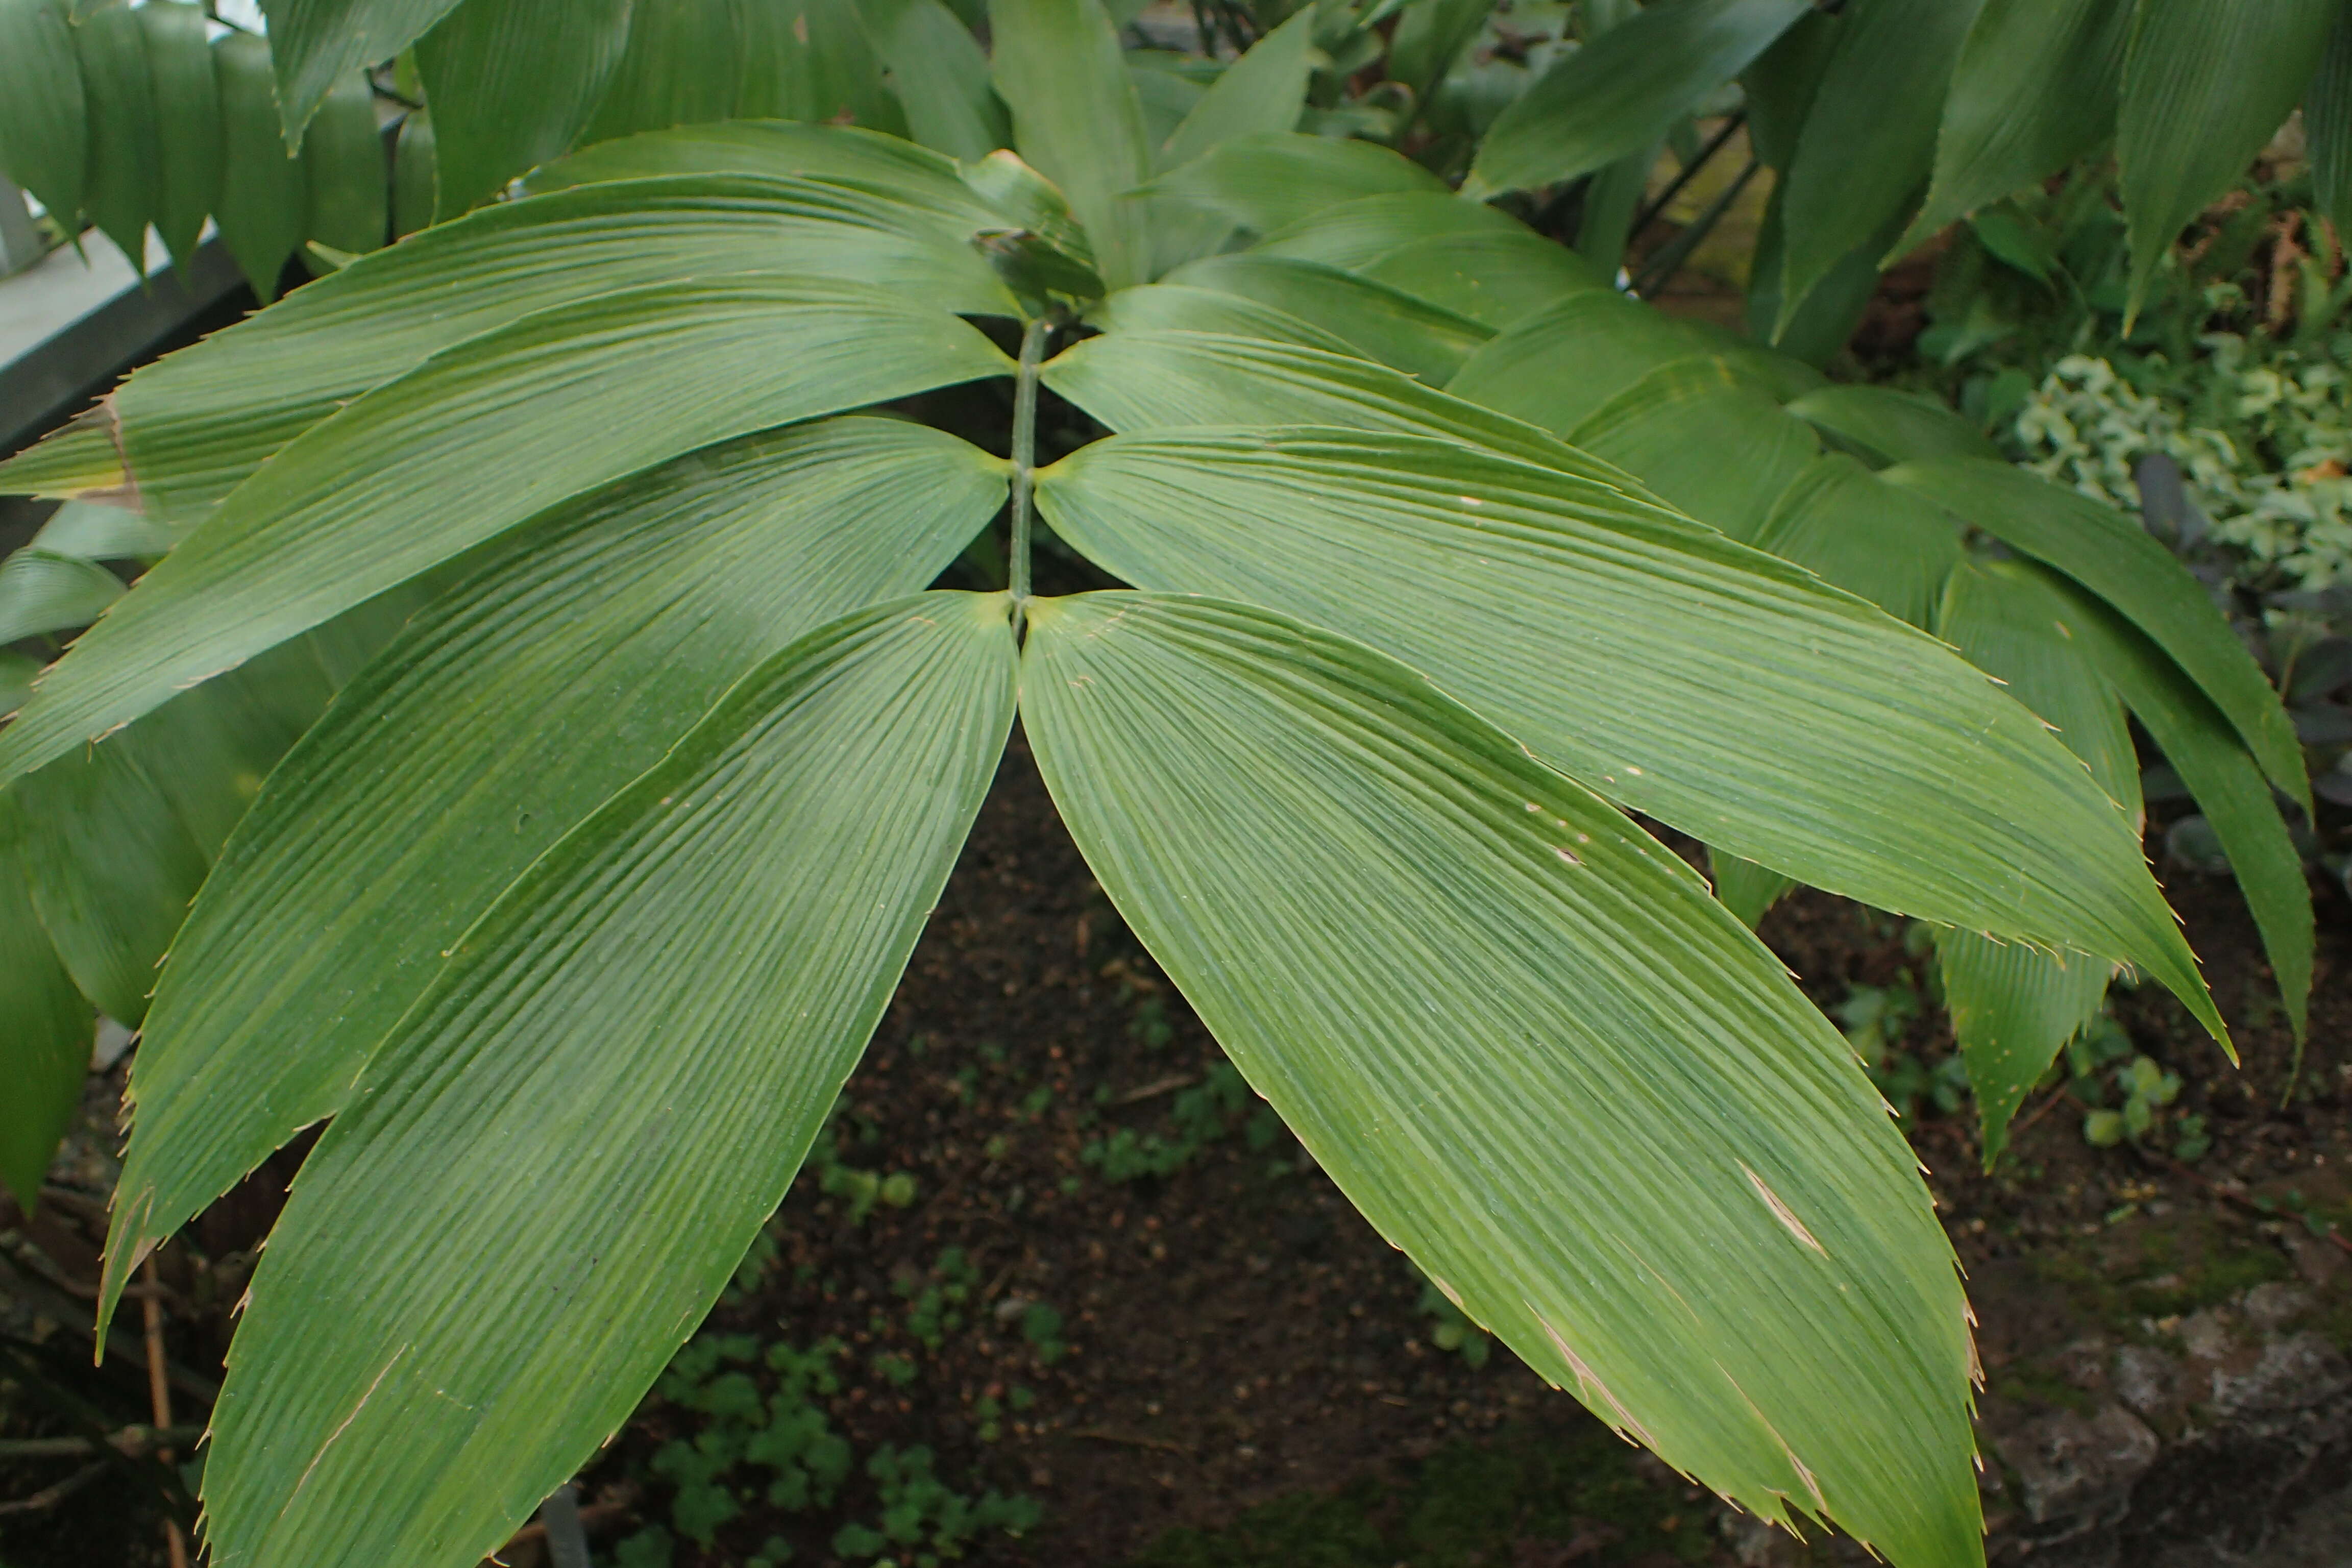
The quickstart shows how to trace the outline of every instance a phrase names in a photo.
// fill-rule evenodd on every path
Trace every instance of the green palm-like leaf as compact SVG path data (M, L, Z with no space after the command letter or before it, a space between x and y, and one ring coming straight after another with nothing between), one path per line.
M18 773L131 720L172 695L517 524L557 500L730 436L1001 373L1009 363L984 337L955 317L870 286L746 274L596 296L460 344L348 407L280 453L86 636L0 737L0 769ZM204 626L191 627L184 606L203 605Z
M584 134L587 141L601 142L647 131L725 121L737 112L743 66L757 44L743 36L741 8L729 0L664 0L663 4L629 6L626 39ZM778 23L782 5L758 8Z
M2123 616L2063 576L2045 571L2036 576L2063 607L2065 622L2183 780L2217 834L2260 932L2296 1037L2306 1029L2315 941L2311 892L2305 872L2263 770L2224 714L2166 652Z
M315 718L359 658L381 644L404 612L406 603L396 599L363 608L330 628L279 647L221 679L175 698L101 747L60 758L12 784L14 841L6 855L20 866L56 952L80 991L117 1020L137 1026L146 1012L157 969L212 862L280 755Z
M1024 158L1067 193L1071 208L1092 239L1098 272L1114 289L1146 280L1150 242L1142 205L1121 199L1152 174L1151 152L1133 86L1125 69L1115 27L1097 0L990 0L995 84L1011 111L1016 148Z
M1707 357L1664 363L1561 434L1572 444L1631 472L1674 504L1737 540L1752 539L1770 516L1781 494L1816 462L1820 444L1809 426L1784 412L1772 397L1728 360Z
M1323 264L1247 253L1205 258L1167 274L1168 284L1222 290L1244 296L1328 330L1360 353L1433 385L1444 386L1471 355L1494 336L1489 328L1388 285Z
M98 10L76 21L74 31L89 127L83 199L90 219L123 254L136 272L144 274L144 232L158 213L162 161L155 97L146 55L145 30L133 8L116 6Z
M2000 458L1999 450L1977 427L1939 403L1895 389L1859 384L1821 386L1788 402L1788 412L1802 417L1878 467L1896 462L1951 457Z
M1612 1426L1766 1519L1824 1513L1900 1562L1973 1564L1981 1550L1966 1412L1969 1354L1953 1266L1903 1144L1847 1051L1771 959L1671 853L1397 662L1279 616L1211 601L1116 593L1034 605L1023 675L1024 720L1055 800L1106 891L1243 1070L1361 1210L1475 1320Z
M1810 9L1804 0L1661 0L1561 59L1501 113L1483 141L1465 192L1479 195L1544 185L1588 173L1655 142L1673 124L1748 64Z
M867 0L863 10L877 52L895 79L913 140L960 159L979 159L1006 145L1010 139L1009 118L991 85L987 58L971 33L940 0Z
M924 587L1003 502L1003 465L951 437L902 422L854 418L768 433L692 455L525 526L417 619L291 753L228 849L165 966L130 1093L136 1121L109 1251L108 1301L141 1257L299 1129L340 1110L369 1056L429 983L461 933L540 854L659 758L746 671L823 621Z
M1363 197L1411 194L1446 196L1445 185L1422 166L1371 143L1286 132L1270 132L1235 137L1160 175L1137 194L1192 203L1262 235L1279 231L1331 208Z
M1184 426L1248 425L1320 426L1433 436L1507 454L1641 495L1645 493L1633 478L1515 419L1447 395L1385 366L1290 342L1255 340L1229 334L1146 327L1106 335L1074 345L1043 368L1043 382L1113 429L1130 433Z
M1927 918L2147 965L2210 1016L2189 954L2121 816L2039 721L1936 644L1792 569L1603 486L1435 440L1325 431L1181 432L1099 441L1039 475L1038 502L1059 533L1130 584L1254 602L1368 643L1419 669L1586 786L1806 881Z
M84 89L66 0L0 0L0 101L9 108L0 118L0 171L35 196L68 228L83 207L87 129Z
M0 643L89 626L123 594L125 585L113 574L86 559L36 545L15 552L0 563Z
M1986 533L2072 577L2113 606L2170 657L2232 723L2268 776L2309 813L2308 774L2291 721L2263 672L2194 577L2162 545L2124 514L2004 463L1956 458L1899 465L1884 472L1888 480L1906 485Z
M1964 557L1959 532L1948 516L1912 492L1882 483L1852 457L1834 452L1814 459L1788 484L1753 541L1756 548L1810 568L1827 581L1859 595L1911 625L1927 627L1949 575Z
M299 149L306 127L336 84L353 71L391 58L412 45L462 0L265 0L287 143Z
M2094 781L2137 823L2142 816L2138 768L2121 704L2056 604L2039 585L2032 569L2013 562L1962 565L1951 573L1937 616L1937 631L1979 668L1996 677L2087 764ZM2053 954L1956 930L1938 934L1937 946L1946 1002L1978 1101L1988 1169L2005 1147L2008 1121L2062 1048L2097 1012L2112 973L2112 966L2074 954Z
M319 105L303 142L302 161L308 207L305 238L343 255L362 255L385 246L389 237L388 187L381 132L376 121L373 90L365 73L356 71L333 86Z
M944 213L970 216L975 227L1003 220L964 183L954 159L899 139L852 127L811 125L782 121L751 120L639 134L592 146L530 174L524 185L535 195L586 184L681 174L743 174L776 178L811 177L871 185Z
M1360 357L1365 351L1339 335L1274 307L1239 294L1175 283L1160 283L1122 289L1093 304L1085 314L1084 321L1107 332L1178 331L1263 339L1308 348L1339 358Z
M0 855L0 1061L6 1062L12 1088L0 1101L0 1181L28 1214L37 1205L41 1183L80 1100L89 1060L94 1014L58 959L18 867ZM16 809L12 800L0 795L0 843L13 836L7 821Z
M2334 0L2137 0L2122 74L2117 143L2123 202L2129 230L2132 286L2126 327L2180 230L2198 212L2231 185L2294 107L2312 79L2342 6Z
M435 216L445 222L493 195L513 177L567 151L584 130L627 40L629 0L468 0L418 40L415 57L434 117L437 174Z
M352 265L285 303L136 374L111 398L123 453L144 510L163 519L194 521L296 436L435 354L538 311L671 279L767 271L872 284L951 311L1013 313L1014 301L967 242L975 226L997 220L960 183L951 189L965 205L957 216L878 191L824 182L718 176L596 185L494 207ZM45 444L0 469L0 487L29 484L16 469L47 462Z
M1923 208L1895 252L1906 252L1950 222L2032 184L2093 150L2114 132L2124 50L2136 6L2127 0L1984 0L1961 48L1943 107L1930 188Z
M883 1011L993 772L1013 709L1013 647L1002 599L938 594L874 607L814 632L749 676L661 764L560 842L458 943L449 963L368 1066L351 1102L311 1153L257 1274L213 1423L205 1492L209 1546L223 1568L345 1562L467 1563L494 1550L618 1425L707 1309L784 1189ZM376 1225L384 1192L402 1194L403 1225Z
M269 45L250 35L229 32L213 44L222 121L223 148L222 186L215 215L224 240L258 298L266 304L275 299L282 268L307 237L309 205L303 162L289 153L282 138Z
M1777 396L1798 397L1825 385L1822 377L1809 367L1709 324L1671 317L1611 289L1582 290L1500 332L1470 358L1447 389L1458 396L1496 408L1559 435L1575 429L1611 400L1673 361L1711 356L1722 359L1745 381Z
M2315 205L2335 225L2339 234L2352 231L2352 10L2339 12L2304 105L2305 123L2311 162Z
M151 0L135 12L144 32L144 46L152 85L159 143L157 232L175 261L184 268L194 251L205 221L218 202L223 173L223 127L215 68L202 7L186 0Z
M1794 321L1808 294L1859 247L1885 246L1929 176L1937 144L1939 111L1979 0L1874 0L1843 19L1780 195L1784 215L1780 305L1772 336L1777 341Z

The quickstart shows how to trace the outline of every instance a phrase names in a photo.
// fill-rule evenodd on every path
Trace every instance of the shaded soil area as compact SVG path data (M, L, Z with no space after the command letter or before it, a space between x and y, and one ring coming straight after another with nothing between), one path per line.
M816 1153L709 1323L581 1484L600 1563L685 1565L921 1563L1532 1567L1762 1561L1709 1497L1622 1443L1463 1321L1360 1217L1238 1079L1091 881L1018 739L902 986ZM2352 1339L2352 1289L2337 1224L2351 1226L2352 1000L2343 908L2326 902L2310 1046L2288 1096L2294 1048L2233 888L2179 873L2173 891L2245 1057L2235 1071L2158 989L2117 990L2115 1011L2131 1048L2179 1076L2182 1088L2139 1142L2095 1149L2084 1137L2086 1100L2123 1063L2029 1099L2012 1153L1984 1175L1970 1108L1937 1109L1934 1068L1951 1050L1940 1011L1893 1012L1885 1059L1918 1087L1909 1124L1982 1319L1989 1508L1998 1531L2020 1528L2032 1479L2000 1458L2005 1433L2105 1408L2125 1352L2194 1358L2193 1337L2259 1300L2279 1321L2340 1347ZM6 1440L56 1440L151 1419L134 1305L102 1373L78 1335L110 1165L104 1136L79 1137L38 1220L0 1210L14 1315L5 1325ZM161 1519L187 1503L174 1469L139 1454L0 1462L0 1506L76 1482L55 1504L0 1514L0 1560L15 1568L164 1562ZM236 1299L297 1155L283 1154L166 1251L159 1295L181 1420L201 1421ZM1928 985L1905 921L1806 893L1771 912L1763 933L1825 1007ZM102 1125L120 1072L93 1079L91 1115ZM519 1566L542 1560L534 1531L502 1554ZM2178 1436L2201 1417L2187 1395L2170 1432Z

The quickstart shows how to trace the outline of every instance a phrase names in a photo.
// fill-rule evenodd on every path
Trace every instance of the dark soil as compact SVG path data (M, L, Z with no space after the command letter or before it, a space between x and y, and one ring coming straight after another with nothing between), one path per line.
M1017 739L945 897L834 1124L836 1158L805 1173L703 1335L705 1366L671 1379L583 1479L599 1552L656 1563L664 1530L680 1566L764 1563L827 1563L897 1506L926 1539L901 1564L959 1549L980 1563L1491 1565L1730 1562L1709 1498L1626 1446L1451 1315L1247 1094L1091 881ZM1910 1125L1981 1315L1988 1426L2084 1399L2069 1357L2086 1335L2147 1339L2257 1281L2301 1278L2319 1294L2319 1325L2341 1343L2352 1335L2352 1291L2331 1224L2347 1217L2351 1016L2343 909L2326 903L2309 1052L2285 1104L2292 1052L2250 924L2229 882L2179 875L2173 891L2245 1057L2236 1072L2155 987L2116 993L2133 1046L2180 1073L2186 1088L2142 1148L2088 1146L2080 1100L2048 1088L2029 1100L2000 1172L1984 1175L1972 1117L1922 1105ZM12 1267L37 1305L0 1348L16 1358L8 1437L110 1428L149 1416L135 1343L91 1372L71 1290L92 1275L97 1208L108 1162L89 1139L59 1163L60 1196L28 1227ZM201 1418L192 1390L216 1377L232 1300L296 1156L286 1153L168 1251L166 1306L182 1419ZM53 1509L0 1518L0 1556L16 1568L161 1562L160 1510L184 1503L152 1461L126 1460ZM1825 1006L1862 986L1923 984L1902 921L1805 893L1769 915L1763 933ZM846 1441L848 1468L829 1507L768 1491L795 1468L735 1461L786 1377L770 1369L770 1346L816 1352L791 1413ZM0 1468L0 1489L18 1499L79 1473L80 1460ZM1927 1063L1949 1053L1948 1026L1929 1008L1898 1045ZM2205 1117L2212 1147L2192 1164L2168 1151L2185 1114ZM703 1436L700 1471L664 1445ZM118 1086L94 1079L93 1111Z

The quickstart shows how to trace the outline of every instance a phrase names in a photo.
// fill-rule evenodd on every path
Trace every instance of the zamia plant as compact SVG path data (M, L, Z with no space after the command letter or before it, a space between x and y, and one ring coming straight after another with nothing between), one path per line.
M274 299L282 268L299 252L322 269L331 258L373 250L388 238L389 185L372 88L362 69L341 72L323 89L297 154L281 137L269 46L258 37L215 28L203 6L186 0L75 5L67 0L0 0L0 171L37 198L70 236L88 219L134 260L142 258L151 224L175 262L185 267L210 219L262 300Z
M1916 543L1947 605L1976 590L2084 618L2151 671L2275 779L2292 773L2258 671L2148 555L2048 511L2054 489L1963 450L1933 409L1843 395L1781 358L1661 322L1572 256L1384 150L1293 134L1308 70L1302 32L1270 34L1156 142L1107 15L1087 0L998 0L991 68L1019 148L965 163L866 130L741 121L605 142L532 176L532 195L425 231L131 378L89 419L0 468L0 487L125 499L178 542L47 673L0 738L13 799L311 637L422 603L275 766L170 942L132 1076L133 1125L107 1252L105 1310L148 1251L303 1127L327 1120L257 1272L215 1419L205 1482L208 1545L220 1565L476 1562L612 1433L713 1300L789 1181L883 1010L1018 717L1055 802L1103 888L1246 1076L1371 1222L1474 1321L1625 1435L1766 1519L1831 1519L1899 1564L1980 1563L1965 1300L1911 1155L1845 1046L1736 916L1629 811L1679 827L1726 857L2092 971L2137 965L2222 1029L2115 794L2029 710L1940 642L1780 555L1918 497L2032 558L1979 567ZM1009 517L1005 592L925 589L1002 511ZM1030 563L1043 529L1127 588L1039 597ZM1003 409L984 447L910 414ZM1810 504L1767 534L1800 479L1853 511Z

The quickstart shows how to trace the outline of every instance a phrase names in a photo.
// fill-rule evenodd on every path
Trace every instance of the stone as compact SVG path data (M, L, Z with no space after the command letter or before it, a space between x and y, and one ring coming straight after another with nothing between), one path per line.
M2298 1287L2276 1281L2255 1286L2246 1293L2241 1310L2252 1328L2266 1335L2282 1331L2311 1310L2314 1301L2309 1291Z
M2124 1345L2115 1352L2111 1384L2117 1399L2141 1416L2154 1421L2172 1415L2181 1399L2181 1366L2173 1357L2149 1346Z
M2226 1358L2233 1346L2230 1330L2231 1315L2221 1308L2209 1308L2194 1313L2181 1323L2178 1334L2189 1355L2198 1359L2218 1362Z
M2352 1369L2340 1352L2319 1333L2306 1331L2266 1342L2255 1366L2239 1374L2218 1369L2212 1374L2212 1406L2225 1421L2277 1415L2315 1408L2341 1398L2352 1386Z
M2113 1524L2128 1511L2132 1486L2156 1460L2159 1445L2157 1436L2129 1411L2111 1403L2088 1418L2072 1410L2056 1411L2036 1419L1999 1443L2000 1453L2018 1477L2024 1511L2034 1526L2057 1528L2033 1531L2039 1537L2062 1539Z

